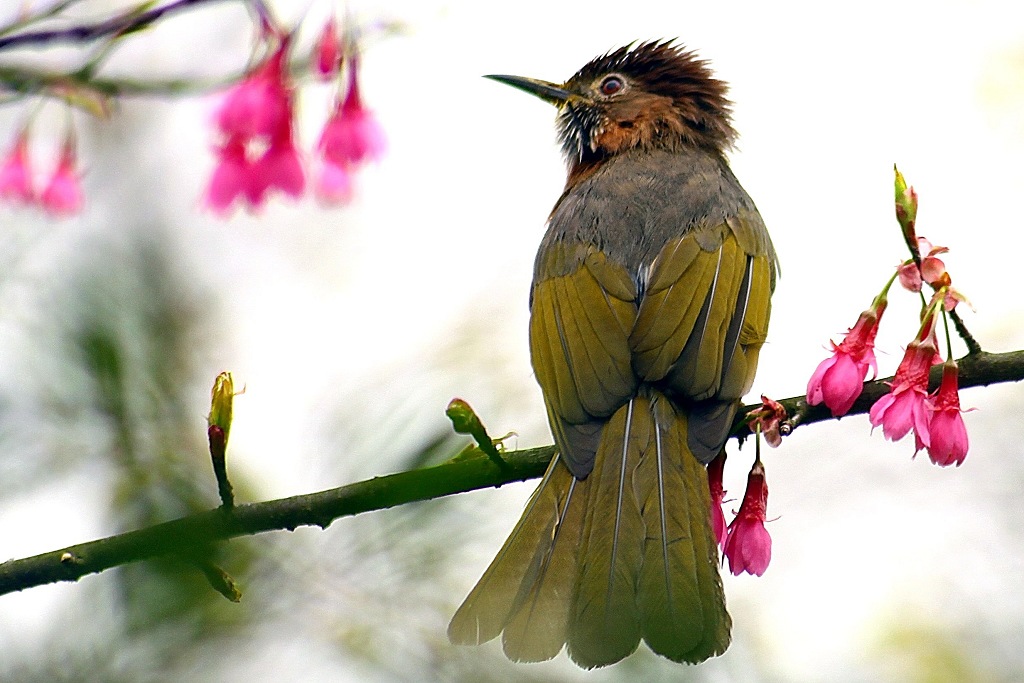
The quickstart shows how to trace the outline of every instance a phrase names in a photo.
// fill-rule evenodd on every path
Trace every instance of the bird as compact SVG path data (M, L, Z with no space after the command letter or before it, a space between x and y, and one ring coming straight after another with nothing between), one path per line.
M519 662L545 661L565 650L576 664L587 669L613 664L632 654L643 640L652 651L672 661L694 664L724 653L731 640L731 624L719 571L718 544L711 524L707 464L724 449L743 395L751 389L761 347L766 339L779 259L758 209L732 173L726 157L737 139L726 83L715 77L708 63L674 39L632 43L598 56L561 84L521 76L493 75L487 77L531 94L557 107L557 131L568 169L564 188L550 215L535 261L530 297L529 345L532 365L542 393L557 452L505 544L451 620L447 635L454 644L480 644L501 635L505 656Z

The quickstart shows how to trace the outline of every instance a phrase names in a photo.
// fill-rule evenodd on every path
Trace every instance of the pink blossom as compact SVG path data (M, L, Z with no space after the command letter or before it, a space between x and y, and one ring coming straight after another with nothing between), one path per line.
M292 112L292 89L288 82L285 63L289 41L286 36L272 55L226 94L216 116L217 126L228 136L237 135L246 138L261 136L274 137L285 127L290 125Z
M305 187L305 177L299 155L289 135L274 141L258 160L251 164L248 182L247 194L250 204L254 206L261 205L268 191L277 189L294 198L300 197Z
M19 133L11 150L7 157L0 165L0 198L13 200L24 203L31 203L34 199L34 192L32 186L32 175L28 152L28 132L27 127Z
M39 198L40 203L45 210L53 215L66 216L74 214L80 211L83 203L83 195L76 166L75 142L73 136L69 134L61 148L56 167Z
M723 486L723 475L726 456L724 450L707 465L708 482L711 500L711 524L720 550L724 550L727 533L727 527L722 509L725 493Z
M877 375L877 364L873 349L879 323L888 302L884 296L879 296L873 303L872 307L861 314L854 327L850 329L841 343L837 345L833 342L833 355L820 363L807 384L807 401L811 406L824 402L836 417L846 414L862 392L864 380L869 369Z
M927 446L931 461L943 467L955 464L957 467L964 461L968 448L968 435L962 418L958 393L958 367L956 362L951 359L944 364L942 381L937 393L929 402L930 415L929 430L930 440Z
M379 158L383 154L386 144L383 130L372 113L362 105L358 81L358 60L354 55L348 59L348 89L344 98L335 104L335 110L323 129L317 147L325 161L348 167Z
M337 164L354 165L381 157L386 144L383 130L370 112L364 109L358 109L347 111L343 105L336 110L323 129L318 146L324 158Z
M336 19L332 16L324 26L316 46L316 66L318 74L325 80L330 80L338 72L341 62L340 44Z
M305 177L300 157L294 143L293 126L293 87L290 82L286 64L289 36L279 36L280 42L276 50L243 81L230 90L217 113L217 125L226 138L216 149L218 161L205 194L205 204L218 213L225 213L238 199L251 208L259 208L273 191L278 190L292 197L299 197L305 189Z
M217 151L218 162L211 177L205 197L205 202L210 208L219 213L226 212L238 197L246 198L248 191L249 168L244 140L238 136L231 136Z
M759 576L763 575L771 559L771 538L765 527L766 508L768 492L763 465L757 459L749 473L746 490L739 511L729 527L724 552L729 562L731 572L735 575L745 572Z
M902 361L891 384L892 391L881 397L871 408L869 415L871 424L875 427L881 425L886 438L893 441L903 438L912 428L915 432L917 449L929 446L929 418L927 404L929 371L939 354L930 331L925 335L925 340L916 339L909 344Z

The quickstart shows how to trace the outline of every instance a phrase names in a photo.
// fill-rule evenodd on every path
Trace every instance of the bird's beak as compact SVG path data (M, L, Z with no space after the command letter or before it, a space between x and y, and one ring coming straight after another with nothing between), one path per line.
M566 90L560 85L532 78L508 75L486 75L485 77L511 86L536 96L547 102L559 106L563 105L573 94Z

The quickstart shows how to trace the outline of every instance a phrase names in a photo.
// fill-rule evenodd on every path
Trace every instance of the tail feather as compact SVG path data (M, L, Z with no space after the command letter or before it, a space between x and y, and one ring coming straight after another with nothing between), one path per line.
M705 469L687 445L687 416L677 411L663 394L645 391L618 409L603 429L592 472L584 479L576 479L560 458L554 460L509 539L452 620L448 632L453 643L479 644L502 633L505 653L515 661L538 661L554 657L567 642L570 657L585 669L612 664L633 653L642 638L656 653L675 661L696 663L727 649L731 620L726 612L715 539L710 524L710 502Z
M536 662L553 658L560 652L566 640L567 624L575 593L578 551L585 500L586 487L572 477L559 513L558 522L554 528L546 554L534 578L528 575L524 579L523 588L533 579L530 591L514 611L503 632L503 648L506 655L514 661Z
M726 649L729 641L729 618L725 608L723 589L717 567L717 548L709 522L710 501L704 468L687 448L687 417L676 412L668 401L657 395L652 401L651 412L654 423L653 445L646 450L634 477L637 498L640 502L646 533L637 599L642 619L643 639L653 651L674 661L697 663Z
M582 667L589 668L611 664L629 655L637 648L640 638L639 615L636 602L636 591L644 533L643 524L633 491L632 477L640 455L637 447L649 439L646 399L635 398L618 410L606 426L596 455L594 469L586 481L590 489L590 499L586 514L583 533L586 540L581 561L575 610L571 619L568 647L570 657Z
M540 484L528 503L522 517L491 564L452 619L448 628L449 640L456 644L480 644L495 638L505 629L505 648L510 658L522 661L541 661L555 656L565 643L565 629L576 573L576 561L582 513L585 504L582 488L559 458L552 461ZM541 642L541 634L547 634L547 642Z

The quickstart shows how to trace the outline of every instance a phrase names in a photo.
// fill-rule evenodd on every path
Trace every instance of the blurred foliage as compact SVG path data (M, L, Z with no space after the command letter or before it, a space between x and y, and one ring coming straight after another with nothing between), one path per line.
M209 322L215 305L196 283L183 276L160 225L148 225L123 237L124 243L108 242L83 251L52 293L51 324L38 323L32 333L50 335L52 346L37 338L35 369L59 382L37 382L35 402L53 409L33 410L34 425L21 424L18 433L67 434L71 443L59 444L46 457L53 461L73 452L82 427L96 439L83 455L73 455L71 468L104 473L92 479L107 490L106 511L87 510L83 514L105 514L103 525L112 533L143 527L213 507L217 496L205 440L203 397L212 378L198 376L205 347L213 337ZM170 668L191 643L239 630L252 615L234 607L213 591L195 562L212 561L244 577L253 563L248 540L211 548L190 549L191 557L168 558L126 566L108 573L99 581L82 583L81 590L91 612L89 636L81 642L53 633L62 646L48 649L52 657L34 655L30 661L4 663L0 676L6 680L84 680L147 680ZM23 449L24 443L7 443L8 452ZM244 478L236 474L236 486L246 487ZM54 463L53 472L67 468Z
M976 643L969 632L960 634L934 622L904 617L880 632L878 650L885 667L887 680L900 680L909 683L1007 683L1018 679L1007 671L994 670L985 659L978 656L980 643Z

